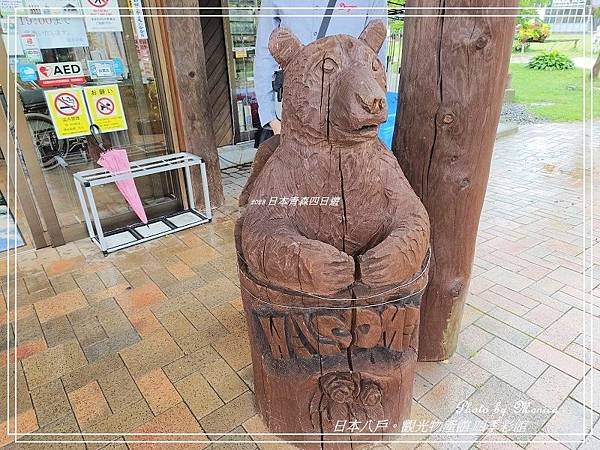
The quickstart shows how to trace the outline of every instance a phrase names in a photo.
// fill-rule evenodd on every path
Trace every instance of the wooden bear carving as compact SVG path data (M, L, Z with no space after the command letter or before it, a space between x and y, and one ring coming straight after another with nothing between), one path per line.
M269 42L270 51L284 70L282 135L266 142L259 154L278 140L278 145L259 172L255 168L248 186L251 190L245 215L240 223L242 256L252 276L268 286L307 293L329 296L357 286L377 289L401 283L420 271L429 246L429 223L426 211L411 188L394 156L377 137L378 126L386 120L386 74L377 54L385 39L386 29L382 21L369 22L359 38L341 35L324 38L305 46L288 30L281 28L274 31Z

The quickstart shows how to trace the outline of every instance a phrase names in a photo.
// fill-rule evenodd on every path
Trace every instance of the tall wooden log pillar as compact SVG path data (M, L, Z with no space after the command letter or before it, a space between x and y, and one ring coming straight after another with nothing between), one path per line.
M206 164L211 206L223 205L224 197L216 141L214 132L206 70L206 61L203 42L199 4L199 0L156 0L156 14L164 14L158 21L161 30L159 44L163 48L165 60L161 69L168 82L170 93L167 103L174 133L177 141L173 143L177 149L202 156ZM198 169L192 169L192 184L198 204L195 206L202 207L202 186ZM178 7L180 9L161 9L162 6L171 8Z
M423 361L445 360L455 352L463 307L468 291L478 226L488 180L491 159L504 92L515 22L513 9L483 9L491 7L489 0L407 0L407 6L420 9L408 9L404 30L401 78L393 150L407 178L429 213L433 254L430 270L430 282L423 297L419 345L419 359ZM517 0L497 0L493 6L516 7ZM479 6L480 10L462 10L449 8Z

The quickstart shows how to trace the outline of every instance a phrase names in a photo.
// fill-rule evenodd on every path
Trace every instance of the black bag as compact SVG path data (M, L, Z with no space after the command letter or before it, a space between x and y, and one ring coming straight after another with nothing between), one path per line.
M260 127L257 131L255 135L255 137L254 148L258 148L260 144L268 139L274 135L274 133L270 126L265 126L267 127Z

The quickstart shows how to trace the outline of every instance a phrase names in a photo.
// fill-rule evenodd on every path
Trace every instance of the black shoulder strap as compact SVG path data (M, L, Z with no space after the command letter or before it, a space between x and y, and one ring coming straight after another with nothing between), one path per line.
M322 20L320 28L317 37L317 39L324 37L327 32L328 27L331 19L331 16L335 7L337 0L329 0L327 9L325 10L325 14Z

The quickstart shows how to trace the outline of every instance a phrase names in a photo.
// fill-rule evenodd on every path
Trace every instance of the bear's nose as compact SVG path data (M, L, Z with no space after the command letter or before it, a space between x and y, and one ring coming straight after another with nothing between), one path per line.
M364 110L372 114L378 114L384 107L384 98L377 96L370 96L366 98L359 94L357 94L357 100Z

